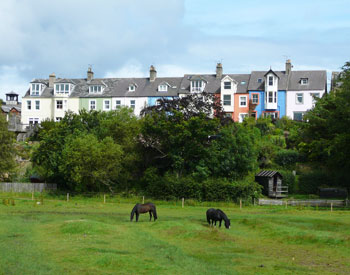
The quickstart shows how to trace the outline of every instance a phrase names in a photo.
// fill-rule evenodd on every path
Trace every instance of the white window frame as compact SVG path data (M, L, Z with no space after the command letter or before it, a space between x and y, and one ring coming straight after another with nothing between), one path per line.
M308 78L301 78L301 82L300 80L301 85L308 85Z
M136 100L130 100L130 109L131 107L134 111L136 107Z
M314 92L316 93L310 93L310 94L312 98L312 104L314 105L316 102L316 98L320 98L320 93L318 92Z
M164 84L162 84L158 86L158 91L161 92L167 92L168 88L168 85Z
M29 118L28 120L28 124L31 125L39 124L39 118Z
M55 94L69 94L72 88L70 84L68 83L56 83L54 86L54 90Z
M121 107L122 106L121 102L122 104L121 100L117 100L115 101L116 105L115 103L116 109ZM119 101L119 105L118 103Z
M56 117L55 120L57 122L59 122L64 118L60 117Z
M259 102L259 94L255 93L253 94L252 95L252 104L258 104ZM254 101L254 96L257 96L257 102Z
M134 84L130 84L132 85L129 85L129 92L134 92L136 90L136 86Z
M297 121L302 121L305 114L305 112L299 111L294 111L293 114L293 120ZM295 114L297 114L295 113L300 114L302 115L302 119L300 120L296 120L295 118Z
M296 105L303 105L304 103L304 93L296 93L296 96L295 101ZM302 101L300 102L299 103L298 96L298 95L302 95L301 96Z
M223 106L231 106L232 104L232 99L231 95L223 95ZM225 99L225 97L229 97L229 99Z
M59 110L63 110L63 100L56 100L56 109ZM59 103L60 101L60 105Z
M35 100L35 110L40 110L40 100Z
M107 111L111 110L111 101L109 100L103 100L103 110ZM108 103L108 108L106 107L106 103Z
M38 83L32 83L31 88L31 95L34 96L39 96L42 90L42 84Z
M95 99L92 100L89 100L89 111L93 110L97 110L96 109L97 105L96 107L97 103ZM93 107L94 105L94 108L90 108L92 107L92 103L94 103Z
M248 105L247 100L247 96L239 96L239 106L242 107L247 107ZM244 105L241 103L246 103ZM244 101L242 100L244 97Z
M230 81L224 81L224 89L227 90L231 90L232 88L232 82Z
M268 82L269 86L273 86L274 85L274 81L273 76L269 76L268 78Z
M102 85L90 85L89 88L89 93L95 94L99 94L103 92L103 90Z
M239 122L243 122L245 118L249 116L249 114L247 113L239 113Z
M272 91L270 91L266 94L269 94L266 96L268 96L267 100L269 100L266 102L270 103L273 103L274 102L273 99L273 93L275 92Z
M203 81L201 80L192 80L191 83L191 92L202 92L204 89Z
M27 100L27 110L32 110L32 101L31 100Z

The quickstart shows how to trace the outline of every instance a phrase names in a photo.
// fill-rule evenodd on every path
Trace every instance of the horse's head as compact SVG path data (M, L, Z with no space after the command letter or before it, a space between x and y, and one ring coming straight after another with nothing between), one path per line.
M230 229L230 220L228 219L226 220L225 221L225 227L226 229Z

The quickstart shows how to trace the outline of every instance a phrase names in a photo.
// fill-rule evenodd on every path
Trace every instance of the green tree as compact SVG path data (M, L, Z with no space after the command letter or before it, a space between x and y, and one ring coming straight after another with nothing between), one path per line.
M12 133L8 131L8 126L7 122L5 118L6 117L1 114L0 115L0 179L3 179L11 173L15 167L15 162L14 158L15 152L14 141L14 137Z

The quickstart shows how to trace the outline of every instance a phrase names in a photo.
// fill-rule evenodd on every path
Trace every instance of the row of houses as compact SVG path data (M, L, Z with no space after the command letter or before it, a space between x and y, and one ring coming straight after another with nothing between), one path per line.
M290 60L287 60L283 71L275 71L271 69L264 71L253 71L249 74L225 74L221 63L217 64L215 74L186 74L182 77L157 77L157 72L154 66L150 66L149 77L141 78L95 78L91 68L88 69L86 78L75 79L61 78L56 78L55 74L51 74L48 79L34 79L22 100L22 124L26 125L39 123L47 118L59 121L63 118L66 111L77 112L82 109L107 111L114 110L122 106L128 106L134 110L135 115L139 115L141 110L146 106L155 105L160 98L171 98L184 96L188 94L204 92L215 94L221 101L225 112L236 121L242 122L246 116L279 118L286 116L296 120L301 120L304 113L313 107L316 98L327 92L327 78L325 70L313 71L294 71Z

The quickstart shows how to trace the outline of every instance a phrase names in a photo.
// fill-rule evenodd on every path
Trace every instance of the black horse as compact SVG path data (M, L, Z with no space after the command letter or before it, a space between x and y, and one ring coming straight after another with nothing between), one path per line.
M139 214L145 213L149 212L150 216L150 222L152 218L152 213L153 215L154 221L157 219L156 206L152 203L141 204L137 203L134 207L131 212L130 221L133 221L134 214L136 214L136 222L138 222Z
M230 221L222 210L218 209L211 208L207 210L206 215L209 225L214 225L214 223L216 227L216 222L219 221L219 227L221 227L221 223L223 219L225 223L225 226L228 230L230 227Z

